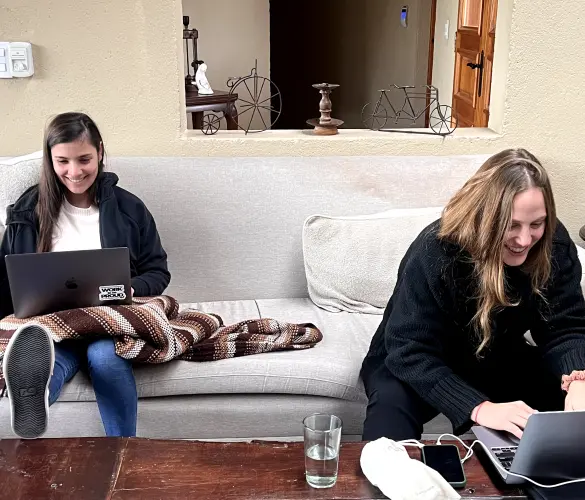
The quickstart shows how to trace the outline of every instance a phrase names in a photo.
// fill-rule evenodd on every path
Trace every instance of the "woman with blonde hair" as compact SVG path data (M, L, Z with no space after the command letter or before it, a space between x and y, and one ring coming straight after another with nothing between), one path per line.
M508 432L520 437L530 415L538 411L567 410L585 410L585 304L580 286L582 274L576 248L564 226L557 220L554 200L548 175L538 160L525 149L510 149L492 156L448 203L440 219L421 232L411 246L400 264L396 286L363 364L362 375L369 401L363 435L365 441L384 436L394 439L420 438L424 424L441 412L448 417L456 433L466 432L473 423ZM528 330L534 342L526 340Z

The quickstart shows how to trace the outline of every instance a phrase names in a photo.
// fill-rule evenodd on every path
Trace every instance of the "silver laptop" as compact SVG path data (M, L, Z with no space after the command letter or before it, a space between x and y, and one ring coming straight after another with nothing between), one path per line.
M128 248L107 249L10 255L5 258L15 317L20 319L69 309L93 306L131 304L131 283L129 253Z
M585 478L585 411L573 412L542 412L530 416L521 440L510 434L479 426L471 427L474 434L490 451L488 455L492 462L499 464L507 471L523 475L540 482L550 484L572 479ZM507 484L522 484L524 480L495 468Z

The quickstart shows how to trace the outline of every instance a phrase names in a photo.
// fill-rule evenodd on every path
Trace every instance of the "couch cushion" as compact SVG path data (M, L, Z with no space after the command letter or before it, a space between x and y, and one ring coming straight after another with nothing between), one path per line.
M27 155L0 161L0 241L5 230L6 214L6 210L9 205L15 202L26 189L33 185L38 183L40 175L42 159L42 152L40 151Z
M289 356L280 366L275 364L275 368L290 370L290 375L300 386L300 376L305 381L307 393L360 401L367 401L359 374L362 362L369 348L370 342L382 318L376 315L344 312L332 313L318 307L309 299L277 299L257 300L262 317L270 317L289 322L311 322L321 329L324 339L313 348L303 353L298 357Z
M348 311L382 315L394 287L400 262L406 251L421 230L441 215L442 207L431 208L396 209L372 215L345 217L311 216L305 222L303 229L303 251L309 294L314 303L329 311Z
M213 313L218 315L222 318L223 323L227 325L250 319L258 319L260 315L256 301L252 300L240 300L238 301L214 301L198 303L184 303L180 304L180 312L189 309L193 309L208 313Z
M169 259L169 267L172 277L168 292L182 302L307 296L301 239L303 221L312 214L351 215L379 212L392 209L443 205L486 159L487 155L457 156L406 156L245 157L107 157L107 169L116 173L120 179L119 186L138 196L152 213ZM23 189L7 182L14 199ZM6 202L0 202L0 218L4 218ZM1 191L6 178L0 173Z
M432 156L304 157L300 156L235 158L143 157L108 158L108 168L120 176L119 185L140 197L154 216L163 244L169 256L169 267L172 277L168 292L182 302L220 300L265 299L307 296L301 239L303 221L312 214L347 215L374 213L396 208L407 208L444 205L458 188L475 172L488 155L468 156Z
M312 322L322 330L324 338L314 349L268 353L202 363L183 361L175 361L159 365L135 365L135 374L139 398L176 395L207 394L260 393L313 395L330 397L362 402L366 401L359 375L362 360L367 351L370 340L379 322L380 317L347 313L330 313L317 307L308 299L277 299L273 300L221 302L194 304L202 311L219 313L227 324L253 318L269 317L290 322ZM95 396L86 375L79 373L64 387L59 401L95 400Z

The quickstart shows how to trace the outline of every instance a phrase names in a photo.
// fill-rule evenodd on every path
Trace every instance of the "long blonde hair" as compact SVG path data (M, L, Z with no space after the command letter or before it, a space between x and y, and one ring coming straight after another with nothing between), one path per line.
M522 268L530 275L533 292L542 297L542 292L551 273L552 240L556 224L556 212L554 199L548 175L538 160L525 149L508 149L490 157L452 198L447 205L442 216L439 237L456 244L471 257L477 282L478 309L471 321L480 340L476 356L489 344L492 335L491 326L492 314L500 308L517 305L508 298L506 291L503 256L505 238L511 223L514 196L533 187L541 189L544 199L547 217L543 236L530 251Z

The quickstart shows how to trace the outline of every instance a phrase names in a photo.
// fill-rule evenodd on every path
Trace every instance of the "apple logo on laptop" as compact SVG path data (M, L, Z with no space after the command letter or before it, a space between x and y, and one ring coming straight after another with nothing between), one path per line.
M76 282L75 278L69 278L65 283L65 287L70 290L74 290L78 288L77 282Z

